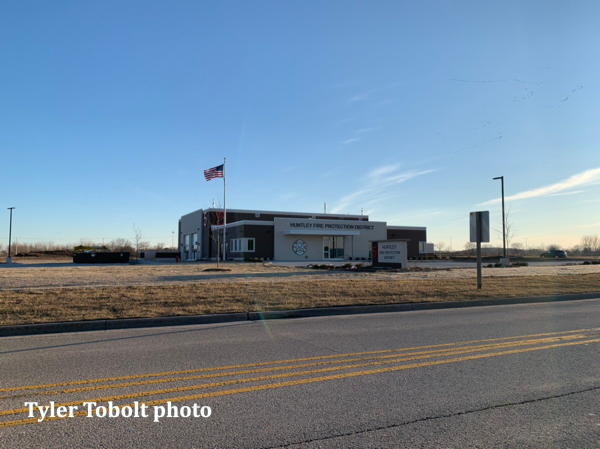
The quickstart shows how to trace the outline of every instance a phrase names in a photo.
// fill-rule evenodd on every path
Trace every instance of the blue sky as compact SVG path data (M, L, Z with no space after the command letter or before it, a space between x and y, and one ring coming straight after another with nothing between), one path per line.
M52 241L59 243L133 237L133 222L150 242L170 244L180 216L222 199L222 180L204 181L201 170L220 164L226 156L229 208L320 212L327 201L330 212L359 214L362 206L372 219L396 225L427 226L429 241L461 248L468 239L468 212L489 209L493 227L501 229L500 184L492 177L504 175L507 203L517 234L514 240L531 246L556 243L571 247L584 235L600 233L600 154L597 137L600 97L598 2L520 1L489 2L315 1L102 1L3 1L0 5L0 152L2 160L0 207L15 206L14 236L21 241ZM0 244L8 241L8 210L0 224Z

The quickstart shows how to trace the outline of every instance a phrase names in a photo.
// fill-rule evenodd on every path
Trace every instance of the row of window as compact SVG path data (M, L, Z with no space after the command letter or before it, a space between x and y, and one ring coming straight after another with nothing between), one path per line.
M238 238L230 240L229 251L232 252L255 252L255 238Z

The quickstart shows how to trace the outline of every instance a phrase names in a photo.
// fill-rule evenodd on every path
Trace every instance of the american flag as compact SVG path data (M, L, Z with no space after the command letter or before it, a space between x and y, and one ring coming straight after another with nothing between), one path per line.
M207 182L208 181L209 181L216 178L223 178L224 176L224 164L205 170L204 171L204 176Z

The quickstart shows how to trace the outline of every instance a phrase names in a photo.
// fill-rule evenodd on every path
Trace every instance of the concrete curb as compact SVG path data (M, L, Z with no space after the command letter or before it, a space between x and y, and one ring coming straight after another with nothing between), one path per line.
M82 321L34 324L9 326L0 326L0 337L13 336L21 336L41 334L94 331L101 331L121 329L158 327L188 325L223 323L239 321L248 321L248 313L230 313L228 314L223 314L147 318Z
M596 299L600 299L600 292L593 293L534 297L488 299L466 301L408 303L381 305L328 307L280 311L217 314L209 315L122 319L67 322L4 326L0 326L0 337L36 335L43 334L124 329L223 323L247 321L345 315L400 312L433 310L498 305L509 305Z

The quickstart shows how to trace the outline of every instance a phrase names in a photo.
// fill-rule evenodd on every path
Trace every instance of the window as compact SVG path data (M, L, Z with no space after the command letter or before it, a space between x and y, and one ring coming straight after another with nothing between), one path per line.
M191 238L192 244L191 250L191 254L190 258L193 260L197 259L199 249L198 240L198 233L193 233Z
M255 238L239 238L237 239L231 239L230 244L231 252L255 252Z
M190 235L184 235L184 241L183 256L184 260L188 260L189 256L190 248Z
M338 236L336 237L323 237L323 248L324 252L323 257L325 259L344 259L344 236Z

